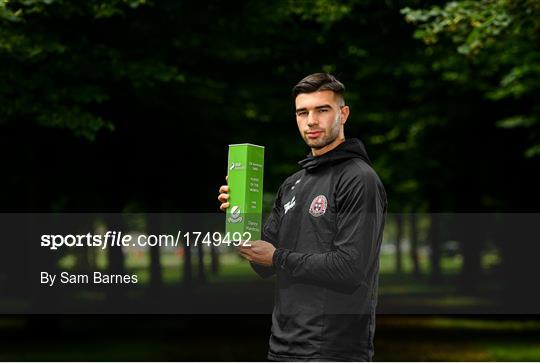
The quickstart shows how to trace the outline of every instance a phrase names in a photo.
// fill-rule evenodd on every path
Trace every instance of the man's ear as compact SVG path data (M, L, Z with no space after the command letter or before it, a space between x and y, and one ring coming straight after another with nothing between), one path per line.
M349 116L350 111L349 106L344 105L346 106L341 107L340 111L341 115L341 118L342 124L345 124Z

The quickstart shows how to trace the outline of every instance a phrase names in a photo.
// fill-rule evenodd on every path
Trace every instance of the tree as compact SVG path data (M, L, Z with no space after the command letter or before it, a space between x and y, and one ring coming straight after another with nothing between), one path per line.
M497 126L505 129L524 128L528 130L530 137L526 146L525 155L531 157L540 155L540 108L539 104L540 54L539 36L540 24L540 4L535 0L521 0L517 1L501 0L491 0L475 1L462 0L449 2L442 6L434 6L425 10L407 8L403 9L406 20L418 26L414 36L421 39L428 45L437 45L448 46L448 42L454 46L455 51L443 65L447 75L462 83L469 82L482 91L484 96L488 100L506 103L508 111L497 120ZM475 72L463 72L462 61L465 60L475 66Z
M540 153L540 109L539 105L540 51L539 33L540 27L540 4L534 0L510 1L506 0L462 1L449 2L442 6L433 6L427 9L403 9L406 19L417 27L414 36L423 40L430 52L437 55L437 65L444 77L458 87L463 86L474 89L484 104L486 126L492 125L504 131L506 141L489 148L490 153L484 160L496 159L493 170L497 170L497 165L504 164L503 173L487 173L494 179L498 177L505 181L503 185L495 181L484 180L482 192L471 193L470 187L466 193L469 199L474 197L475 212L482 210L500 210L508 212L500 218L497 232L503 263L503 279L506 291L503 296L512 296L506 303L515 311L528 312L540 299L537 293L530 291L526 284L529 278L538 274L538 265L531 256L538 256L539 246L532 241L534 224L530 215L508 213L538 210L538 196L529 192L539 178L530 171L538 169L538 157ZM472 228L470 218L465 225L467 236L461 239L465 254L464 273L476 277L480 267L480 244L485 237L485 232L478 233L477 225ZM484 134L478 141L484 142L500 132L492 130L489 134ZM496 184L500 192L496 196L488 191ZM517 158L515 152L519 150L525 158ZM496 150L505 150L503 155ZM519 183L515 178L521 176Z

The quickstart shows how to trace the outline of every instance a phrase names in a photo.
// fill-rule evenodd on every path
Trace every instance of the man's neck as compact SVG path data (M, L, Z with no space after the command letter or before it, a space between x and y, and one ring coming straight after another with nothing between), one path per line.
M332 150L345 141L345 137L338 137L331 143L322 148L318 149L311 149L313 157L318 157Z

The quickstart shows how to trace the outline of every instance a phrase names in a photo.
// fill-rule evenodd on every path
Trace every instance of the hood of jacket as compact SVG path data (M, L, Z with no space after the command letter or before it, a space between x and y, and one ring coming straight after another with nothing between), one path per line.
M310 153L306 158L298 162L300 166L308 171L310 171L323 165L332 164L338 161L354 158L359 158L363 160L371 166L371 163L364 145L359 139L355 138L347 139L336 147L328 152L320 156L314 156Z

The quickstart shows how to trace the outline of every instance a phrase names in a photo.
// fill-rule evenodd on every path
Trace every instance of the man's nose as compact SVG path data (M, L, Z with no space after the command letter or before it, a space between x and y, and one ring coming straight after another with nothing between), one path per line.
M307 125L311 127L312 126L318 124L318 120L316 116L316 113L312 112L309 112L308 115Z

